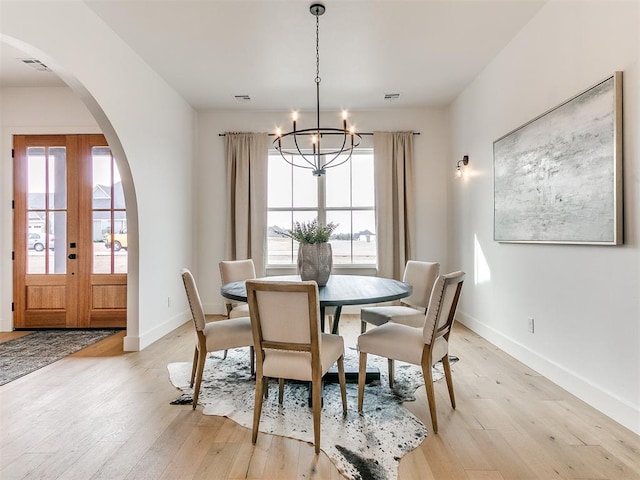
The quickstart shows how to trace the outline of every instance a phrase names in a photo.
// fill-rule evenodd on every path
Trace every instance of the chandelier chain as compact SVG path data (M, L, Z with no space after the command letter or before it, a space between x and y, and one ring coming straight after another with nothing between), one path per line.
M316 16L316 76L315 80L318 85L321 81L321 79L319 75L319 25L319 16Z
M311 170L313 175L320 176L326 174L326 169L339 166L350 160L354 149L358 147L362 139L353 127L349 128L347 121L347 111L343 110L342 128L320 127L320 86L321 80L320 71L319 36L319 17L325 13L325 6L319 2L310 6L310 13L316 17L316 74L315 78L316 90L316 127L299 129L297 125L297 111L293 116L293 130L283 133L278 129L273 144L274 148L279 151L284 161L292 166ZM311 151L299 144L299 139L307 138L310 143Z

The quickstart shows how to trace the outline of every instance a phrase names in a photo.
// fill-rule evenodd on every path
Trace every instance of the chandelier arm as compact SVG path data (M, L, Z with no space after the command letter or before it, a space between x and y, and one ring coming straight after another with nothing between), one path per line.
M353 149L350 149L347 158L337 163L333 164L328 164L331 163L337 159L340 154L340 153L344 153L346 152L341 152L332 159L331 162L326 163L323 168L334 168L339 166L345 163L351 159L353 151Z
M281 155L281 156L285 162L295 167L300 168L309 169L313 170L315 167L310 166L306 166L302 164L297 164L287 159L284 154L280 149L279 151Z
M309 160L299 147L297 139L297 135L295 131L294 130L293 135L294 143L299 155L300 156L310 165L312 169L315 169L320 168L316 165L315 160L315 154L314 156L314 160L313 162ZM306 167L304 168L308 168L310 167Z
M323 168L330 168L332 163L339 157L342 152L344 154L347 137L346 131L343 135L343 142L342 146L338 152L336 152L334 157L329 161L324 163ZM349 159L353 150L353 146L350 150L349 157ZM337 166L345 162L341 162L333 166Z

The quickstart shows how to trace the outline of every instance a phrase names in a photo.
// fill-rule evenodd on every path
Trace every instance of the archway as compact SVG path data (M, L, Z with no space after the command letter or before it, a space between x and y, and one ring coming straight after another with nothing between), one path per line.
M24 52L25 56L39 59L54 73L63 80L76 97L82 102L93 117L99 128L106 138L116 160L121 177L127 207L129 244L128 249L127 315L127 335L124 342L124 350L139 350L139 275L138 204L133 179L126 154L111 122L96 100L78 79L62 68L44 52L15 38L0 34L0 44L7 44ZM5 128L4 121L0 146L7 155L3 155L8 163L1 166L6 173L12 171L11 156L12 135L20 133L34 133L30 126L12 127ZM12 268L4 263L0 270L4 283L11 285ZM5 218L2 221L5 232L13 232L13 223ZM57 126L51 126L47 134L70 133ZM40 133L47 127L42 125L32 126ZM5 318L13 318L10 311ZM2 329L7 329L7 325L3 323ZM6 188L8 184L4 183L2 188Z

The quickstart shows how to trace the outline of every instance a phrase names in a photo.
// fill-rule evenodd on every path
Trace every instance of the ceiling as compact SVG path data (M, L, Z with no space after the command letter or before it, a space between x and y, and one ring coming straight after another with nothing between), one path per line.
M312 1L276 0L85 0L86 4L146 62L196 109L285 110L294 109L307 110L315 108L315 17L308 11ZM320 108L358 110L433 106L440 107L450 103L515 36L544 4L544 0L325 0L326 13L320 17ZM63 85L54 73L38 71L22 62L25 54L4 43L0 49L0 87ZM237 101L235 95L250 95L251 101ZM397 100L384 100L385 94L400 94Z

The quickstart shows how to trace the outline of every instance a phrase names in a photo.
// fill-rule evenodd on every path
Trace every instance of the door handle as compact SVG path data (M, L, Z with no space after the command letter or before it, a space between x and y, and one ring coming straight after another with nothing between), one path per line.
M68 255L68 259L72 259L70 260L76 259L76 255L77 254L73 253Z

